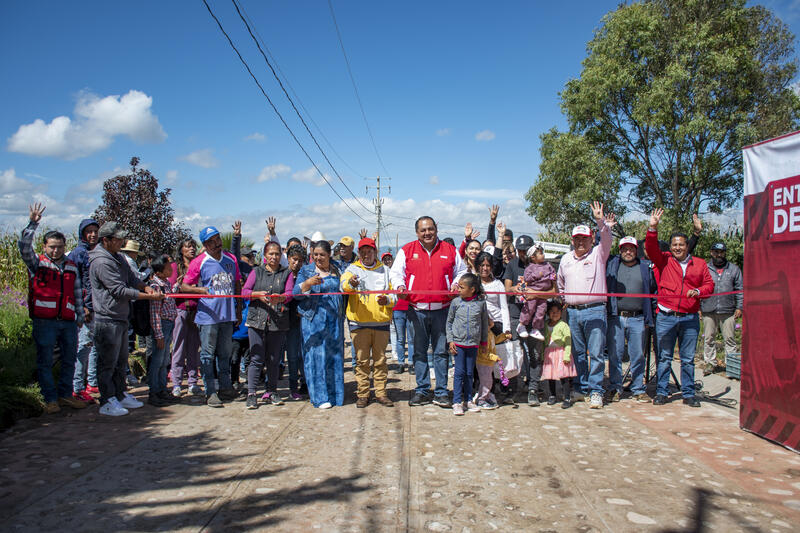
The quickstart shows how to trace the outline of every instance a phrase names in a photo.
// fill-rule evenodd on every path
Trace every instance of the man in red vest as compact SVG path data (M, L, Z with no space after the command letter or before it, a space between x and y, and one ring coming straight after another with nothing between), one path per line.
M681 372L681 390L684 404L694 407L701 407L695 395L695 373L694 360L699 330L700 299L714 293L714 283L705 260L689 255L688 239L685 234L676 232L671 235L668 252L661 252L658 242L658 226L664 211L658 208L652 212L645 241L646 251L655 268L658 287L658 312L656 320L656 330L659 348L657 373L658 385L653 405L664 405L668 400L668 388L674 348L678 342Z
M438 239L438 230L435 222L430 216L422 216L415 223L415 229L418 239L403 246L398 252L390 273L391 284L399 290L412 293L399 296L409 301L408 320L413 324L414 340L414 354L413 359L417 385L414 395L409 401L410 407L430 403L446 408L451 407L447 386L449 356L446 348L445 327L448 309L452 296L447 294L425 294L414 291L452 291L467 268L454 246ZM433 357L436 385L432 396L427 351L430 344L433 348Z
M29 287L28 306L33 328L33 336L37 351L37 372L40 389L45 401L45 412L49 414L59 412L62 405L78 409L86 408L87 404L73 397L73 379L77 350L78 330L84 321L83 296L77 265L65 258L65 236L57 231L49 231L44 236L44 253L38 255L34 252L32 244L35 231L45 209L43 205L37 203L30 207L30 222L24 230L18 243L20 252L29 272ZM52 371L54 346L59 344L61 365L58 388L55 384Z

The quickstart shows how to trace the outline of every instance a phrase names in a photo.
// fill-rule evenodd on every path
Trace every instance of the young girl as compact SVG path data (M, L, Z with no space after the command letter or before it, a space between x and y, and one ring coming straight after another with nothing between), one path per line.
M450 354L454 354L453 411L456 416L463 415L465 406L470 411L481 411L472 400L472 385L475 365L479 346L486 347L488 342L489 318L483 291L480 280L475 274L467 273L462 276L458 283L460 296L453 300L449 308L446 326L446 338L449 345Z
M167 392L167 370L171 363L170 346L172 342L175 320L178 314L174 298L167 298L162 301L150 300L150 317L152 333L155 345L151 355L148 361L147 376L149 387L149 404L160 408L181 400ZM172 288L168 280L172 274L172 264L168 255L161 255L153 260L150 265L154 273L149 284L156 291L165 294L172 294Z
M546 262L543 250L540 244L536 244L529 249L527 254L530 261L524 272L524 280L525 288L540 291L546 291L552 288L556 278L556 273L552 265ZM529 336L528 328L532 329L529 335L538 340L545 340L542 331L547 307L546 300L535 298L525 302L520 314L519 324L517 330L518 336L524 338Z
M577 375L574 363L571 359L571 336L569 327L566 322L561 321L562 311L562 305L557 299L547 302L547 310L548 322L546 327L545 344L546 348L543 357L542 380L549 380L550 395L547 404L553 406L556 402L556 380L560 380L564 399L562 405L563 410L572 406L571 400L570 385L573 377Z

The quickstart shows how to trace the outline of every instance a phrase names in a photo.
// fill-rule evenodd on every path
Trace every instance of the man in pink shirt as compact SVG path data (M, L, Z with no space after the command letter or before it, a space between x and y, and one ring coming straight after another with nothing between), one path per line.
M591 207L600 237L598 245L594 246L594 235L587 225L579 225L572 229L572 251L562 256L557 276L558 293L583 293L583 295L565 296L564 300L568 308L568 321L572 338L572 348L578 374L575 380L575 389L585 396L590 393L590 407L596 409L603 408L604 351L606 336L606 265L612 244L611 229L616 222L613 214L604 217L603 204L594 201Z

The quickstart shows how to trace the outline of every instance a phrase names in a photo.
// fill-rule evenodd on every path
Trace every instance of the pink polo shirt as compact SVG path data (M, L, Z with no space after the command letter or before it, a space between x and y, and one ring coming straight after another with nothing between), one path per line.
M602 219L598 224L598 230L600 234L600 242L590 252L579 258L571 251L564 255L561 259L557 276L557 284L559 293L593 293L588 296L564 296L565 303L569 305L581 305L602 302L606 302L607 297L593 295L606 293L607 289L606 280L606 265L610 252L612 239L610 229Z

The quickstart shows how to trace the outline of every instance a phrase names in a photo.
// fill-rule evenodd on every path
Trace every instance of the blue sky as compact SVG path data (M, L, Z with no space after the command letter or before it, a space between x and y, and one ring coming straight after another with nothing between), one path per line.
M70 231L99 204L102 180L123 171L134 154L172 191L176 214L194 230L211 223L227 229L234 219L242 219L247 236L260 241L267 215L277 216L280 239L320 230L333 240L364 226L321 181L241 65L200 0L189 2L4 2L0 7L0 71L5 79L0 107L0 228L18 230L27 219L27 204L35 199L48 203L46 224ZM484 231L490 203L501 204L500 218L516 231L536 234L540 226L525 214L522 196L538 176L540 134L553 126L564 127L557 94L567 80L578 75L586 46L603 15L617 6L617 1L549 2L402 2L333 1L335 12L365 110L383 163L379 163L367 134L339 46L328 5L326 1L261 2L242 0L243 7L307 112L305 116L339 174L365 205L372 206L362 178L391 175L391 192L383 206L386 214L412 217L429 214L439 220L442 235L458 236L468 220ZM295 133L340 194L374 227L374 218L353 199L325 162L289 106L228 0L209 0L210 5ZM800 1L765 2L797 35L800 31ZM387 217L389 241L413 238L412 221Z

